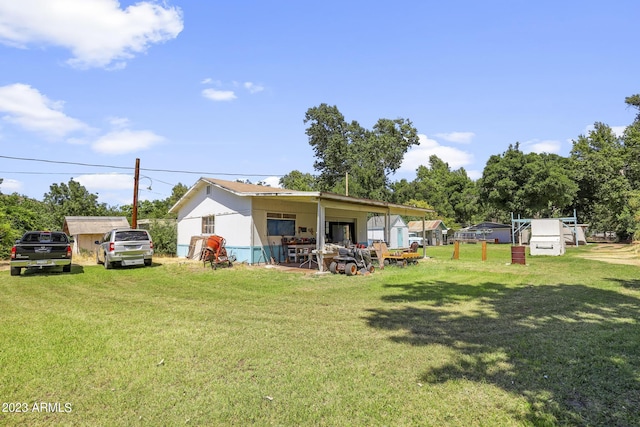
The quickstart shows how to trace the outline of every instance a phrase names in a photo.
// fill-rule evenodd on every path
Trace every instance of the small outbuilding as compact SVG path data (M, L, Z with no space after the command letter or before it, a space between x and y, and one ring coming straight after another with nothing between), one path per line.
M369 243L377 241L385 241L385 230L389 228L389 241L387 243L390 248L404 248L409 246L408 240L409 236L409 228L400 215L390 215L388 218L389 223L387 227L386 223L387 217L384 215L378 215L370 218L367 222L367 231Z
M421 237L425 236L425 241L427 245L435 246L447 244L448 230L447 226L443 222L442 220L428 220L426 221L409 221L408 223L409 233L415 233Z
M78 255L82 251L87 251L93 253L95 250L95 241L100 239L104 234L113 229L118 228L129 228L130 226L126 217L103 217L81 216L66 216L62 230L74 239L73 248L73 253Z

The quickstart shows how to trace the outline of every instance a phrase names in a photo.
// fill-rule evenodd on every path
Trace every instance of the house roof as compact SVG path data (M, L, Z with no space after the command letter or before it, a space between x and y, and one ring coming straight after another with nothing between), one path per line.
M103 234L115 228L129 228L130 226L126 217L100 217L78 216L66 216L63 229L68 235L91 234Z
M511 229L511 225L502 224L493 222L482 222L466 228L470 230L485 229Z
M212 185L241 197L267 197L292 200L296 200L300 202L315 203L322 201L365 211L404 215L419 216L433 212L434 210L396 204L386 202L353 197L331 193L311 191L301 191L251 184L201 177L168 212L177 213L186 202L208 185Z
M430 231L438 229L444 230L448 230L448 229L442 220L429 220L424 222L424 231ZM423 232L423 221L409 221L408 226L410 232Z

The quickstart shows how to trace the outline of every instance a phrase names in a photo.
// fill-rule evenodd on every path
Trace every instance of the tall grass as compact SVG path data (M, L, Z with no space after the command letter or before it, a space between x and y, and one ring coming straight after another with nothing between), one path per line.
M322 275L314 276L239 265L214 271L189 263L156 264L152 267L106 270L98 266L73 266L72 273L24 274L16 278L3 271L0 285L0 394L2 402L27 403L27 413L0 413L1 425L382 425L451 426L582 425L623 426L640 425L640 284L637 267L604 263L580 258L593 248L572 248L563 258L527 257L527 265L510 265L509 246L490 245L488 260L481 262L479 245L464 245L459 260L451 260L452 247L427 248L431 258L404 269L389 267L367 276ZM47 410L34 412L34 404Z

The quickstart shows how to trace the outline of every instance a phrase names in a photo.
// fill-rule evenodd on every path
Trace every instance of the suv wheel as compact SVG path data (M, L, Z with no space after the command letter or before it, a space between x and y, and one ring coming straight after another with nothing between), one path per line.
M112 264L109 260L106 253L105 252L104 259L104 265L105 269L110 269L112 268Z

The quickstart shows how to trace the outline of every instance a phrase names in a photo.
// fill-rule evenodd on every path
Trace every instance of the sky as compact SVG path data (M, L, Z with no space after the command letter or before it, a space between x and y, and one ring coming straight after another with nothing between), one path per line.
M574 139L586 134L595 122L603 122L621 133L637 114L624 103L625 97L640 93L640 57L637 39L640 4L637 0L595 1L454 0L449 2L426 0L326 0L319 2L272 0L203 1L199 0L133 1L91 0L0 0L0 173L2 194L18 193L41 200L51 185L77 180L102 202L112 206L132 204L135 160L140 159L140 199L165 199L178 182L191 187L201 176L276 184L280 177L294 170L315 174L313 150L309 144L304 117L307 110L323 103L337 107L348 122L355 121L370 130L379 119L409 119L420 134L420 145L412 148L391 180L415 179L417 168L435 154L455 169L463 167L472 179L480 178L487 159L518 142L524 152L545 152L568 156Z

